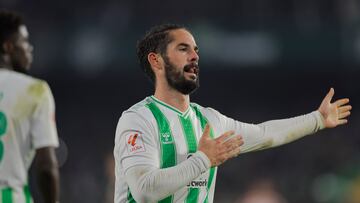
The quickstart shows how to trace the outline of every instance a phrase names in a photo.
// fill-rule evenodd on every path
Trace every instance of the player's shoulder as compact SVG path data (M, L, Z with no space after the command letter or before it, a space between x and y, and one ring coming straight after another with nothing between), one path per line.
M44 80L28 75L14 71L10 70L2 70L2 71L6 78L6 83L10 86L16 89L25 89L28 93L33 94L40 94L49 90L49 88L48 83Z
M15 80L16 82L25 83L42 82L46 82L38 78L22 73L11 70L6 69L2 69L1 72L2 73L7 75L5 76L11 80Z
M213 108L209 107L205 107L193 102L190 103L192 104L190 104L193 109L194 107L194 109L199 111L204 114L218 114L219 112Z
M141 113L139 114L146 112L147 110L147 104L151 103L151 101L150 97L147 97L137 103L133 105L128 109L123 112L125 113L132 112Z
M150 115L148 115L150 112L147 106L147 104L151 103L151 99L150 97L146 97L146 98L131 106L131 107L124 111L123 112L119 120L131 118L134 119L136 118L141 119L146 118Z
M151 126L152 121L151 117L151 113L147 106L151 101L148 96L146 98L130 107L130 108L124 111L119 119L117 127L118 129L127 128L130 126Z

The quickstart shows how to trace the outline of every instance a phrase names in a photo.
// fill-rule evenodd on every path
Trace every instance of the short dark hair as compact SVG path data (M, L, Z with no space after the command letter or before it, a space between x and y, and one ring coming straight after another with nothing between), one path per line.
M17 33L20 26L23 25L23 21L22 17L18 14L14 12L5 10L0 10L0 44L2 45L5 41L9 40L13 35L13 34ZM3 46L1 46L0 51L3 52L2 47Z
M162 24L153 27L148 31L142 39L138 41L137 46L137 54L140 65L142 69L149 78L153 83L155 80L155 75L147 58L148 54L151 52L160 53L164 57L166 53L167 45L173 40L168 33L173 30L181 29L185 29L187 30L184 26L176 24Z

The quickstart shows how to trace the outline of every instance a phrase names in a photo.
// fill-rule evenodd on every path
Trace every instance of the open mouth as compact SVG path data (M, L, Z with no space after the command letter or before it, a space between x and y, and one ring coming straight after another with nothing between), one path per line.
M197 64L189 64L184 67L184 72L189 74L192 79L196 79L198 75L199 72L199 68Z

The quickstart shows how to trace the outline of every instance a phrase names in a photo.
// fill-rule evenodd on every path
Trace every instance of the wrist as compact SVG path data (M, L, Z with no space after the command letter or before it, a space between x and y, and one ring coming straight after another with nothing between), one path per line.
M319 109L316 111L314 111L314 114L320 130L325 128L326 127L325 124L325 120L323 115Z
M211 162L209 158L203 151L199 150L198 150L194 155L198 156L202 161L203 162L205 167L207 168L205 169L209 169L211 166Z

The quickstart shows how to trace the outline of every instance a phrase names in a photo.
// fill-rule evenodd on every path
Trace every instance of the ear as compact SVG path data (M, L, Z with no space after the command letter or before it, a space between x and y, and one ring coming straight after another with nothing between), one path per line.
M161 55L154 52L150 52L148 55L148 60L152 68L155 69L154 72L163 68L163 61Z
M10 42L12 41L5 41L2 45L3 52L6 54L11 53L13 51L14 47L13 43Z

